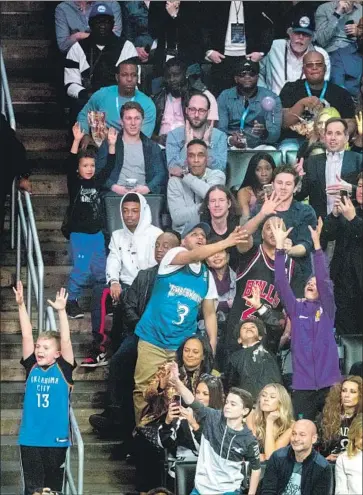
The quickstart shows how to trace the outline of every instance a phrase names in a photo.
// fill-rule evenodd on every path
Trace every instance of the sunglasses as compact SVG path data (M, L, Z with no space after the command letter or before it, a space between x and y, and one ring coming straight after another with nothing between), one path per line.
M237 77L243 77L248 76L253 77L257 76L257 73L255 71L251 70L245 70L237 74Z
M309 68L307 69L317 68L321 68L325 65L324 62L310 62L305 64L304 63L304 67Z

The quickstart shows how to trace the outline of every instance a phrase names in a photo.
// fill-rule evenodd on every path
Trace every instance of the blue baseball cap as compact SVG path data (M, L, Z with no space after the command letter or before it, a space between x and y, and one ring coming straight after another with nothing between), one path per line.
M89 15L89 19L91 19L97 16L103 15L107 15L113 17L114 17L114 15L112 9L109 4L109 2L103 2L105 3L96 2L92 7Z

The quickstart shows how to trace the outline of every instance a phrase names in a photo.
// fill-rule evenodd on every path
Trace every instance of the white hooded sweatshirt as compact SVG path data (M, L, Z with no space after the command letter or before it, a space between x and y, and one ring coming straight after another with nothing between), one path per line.
M113 232L109 246L110 251L107 258L106 271L106 279L108 284L112 280L119 281L130 286L136 277L139 271L155 266L154 250L157 237L162 234L162 230L152 225L152 221L151 210L145 199L141 194L136 193L140 200L140 217L138 225L133 233L125 225L122 214L122 205L126 195L122 199L120 203L120 214L123 228Z

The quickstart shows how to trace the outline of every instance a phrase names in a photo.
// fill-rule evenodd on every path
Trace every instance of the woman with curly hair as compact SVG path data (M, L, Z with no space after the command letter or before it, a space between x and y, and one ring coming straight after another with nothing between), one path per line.
M210 225L211 229L210 237L214 237L218 236L224 240L228 237L233 230L240 224L240 217L241 213L238 205L233 195L229 189L222 185L215 185L209 189L199 209L200 221L205 222ZM230 265L234 270L238 265L238 252L235 246L228 250L230 257Z
M294 418L291 399L285 388L281 384L273 383L265 386L259 394L255 408L247 418L247 424L259 442L260 452L260 461L266 461L269 459L273 452L288 445L290 440Z
M250 159L246 173L237 195L237 200L242 212L242 218L245 220L249 219L252 215L256 203L263 201L264 195L263 185L271 184L273 171L276 167L275 161L270 154L264 152L260 152L253 155Z
M318 421L319 427L320 449L322 454L330 461L335 461L339 453L344 452L347 446L349 429L353 421L357 414L362 413L362 378L358 376L347 376L342 383L335 384L330 390L327 396L322 414Z
M353 421L348 434L348 443L347 450L338 456L335 469L335 478L336 484L335 491L335 495L360 495L362 492L362 444L363 422L363 414L358 414Z

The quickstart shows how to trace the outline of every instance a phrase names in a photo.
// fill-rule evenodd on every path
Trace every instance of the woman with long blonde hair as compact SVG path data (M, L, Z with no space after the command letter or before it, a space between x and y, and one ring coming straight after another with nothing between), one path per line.
M256 407L247 418L247 424L259 442L261 455L260 456L261 461L268 460L274 451L288 445L290 441L292 427L294 423L294 417L291 399L285 388L281 384L273 383L265 386L260 392L257 400Z
M363 414L357 414L352 423L348 435L348 443L347 450L338 456L335 469L335 478L336 482L335 495L361 495L363 483L362 476L362 463L363 459L362 454Z
M348 437L349 429L353 421L357 414L362 413L362 387L363 381L361 377L357 376L348 376L340 383L335 384L330 390L327 396L322 414L319 422L319 435L321 443L321 452L329 461L335 461L339 453L345 451L348 443Z

